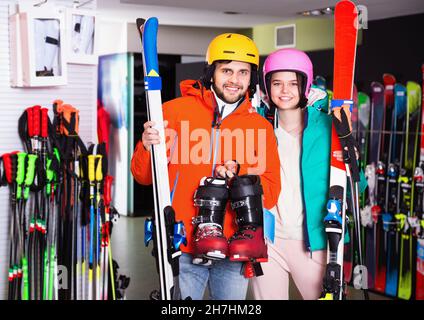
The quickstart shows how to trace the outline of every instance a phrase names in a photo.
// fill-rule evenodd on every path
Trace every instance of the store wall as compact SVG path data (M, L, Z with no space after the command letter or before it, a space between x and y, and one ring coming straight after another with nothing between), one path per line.
M417 14L408 16L372 21L368 22L368 29L363 31L363 38L362 45L358 46L356 64L355 79L358 89L366 92L370 92L370 83L373 81L382 81L382 77L383 73L391 73L395 75L398 82L404 84L408 81L411 80L421 83L421 66L424 62L424 45L422 32L424 29L424 14ZM329 79L332 87L333 62L333 50L324 50L320 51L308 52L314 64L315 74L319 74Z
M424 30L424 13L415 15L372 21L368 22L368 29L362 31L362 40L360 46L358 44L355 77L355 81L359 89L368 92L372 81L382 81L382 77L383 73L393 73L396 77L398 81L404 84L408 81L411 80L421 83L421 66L424 62L424 43L422 40L422 30ZM316 48L308 50L304 47L313 62L315 75L322 75L327 79L329 87L332 87L333 61L334 52L333 49L322 49L318 50ZM184 79L198 79L202 72L203 68L203 63L199 62L180 64L176 66L176 77L177 88L180 81ZM262 66L266 56L261 52L260 66ZM298 39L297 44L305 43L303 39ZM264 50L270 50L268 42L267 47L261 48ZM254 27L254 37L256 32Z
M296 48L305 51L315 51L319 50L332 49L334 45L334 21L333 16L331 18L327 17L321 18L303 18L283 21L283 22L255 26L253 29L253 39L258 47L261 55L267 55L276 50L275 43L275 28L278 27L291 25L295 25L296 33L295 40ZM358 37L358 45L361 45L362 39L362 31L360 30Z
M204 55L210 41L219 34L230 32L249 32L245 29L218 28L202 27L188 27L178 26L160 25L158 31L158 53L161 54L184 55ZM128 23L127 37L128 49L129 52L141 52L141 44L139 34L135 23Z
M76 107L80 110L80 135L84 142L97 142L96 131L97 67L93 65L74 65L68 64L68 85L60 87L38 88L10 88L10 71L9 32L8 24L9 10L13 10L14 6L18 1L1 0L0 5L0 130L0 155L16 150L23 150L23 146L18 135L18 118L26 108L37 104L50 108L53 100L59 98ZM0 190L0 299L7 299L7 272L9 256L9 219L10 215L9 202L9 189L3 186ZM49 0L59 6L72 7L72 0ZM96 5L96 0L84 7L84 9L94 9Z

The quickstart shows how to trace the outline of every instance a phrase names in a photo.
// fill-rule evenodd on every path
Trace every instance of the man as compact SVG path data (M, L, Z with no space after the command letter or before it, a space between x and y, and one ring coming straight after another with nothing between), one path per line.
M238 34L229 33L217 36L209 45L206 56L207 65L200 81L186 80L180 83L182 96L163 105L169 159L169 181L173 198L172 206L175 210L177 220L182 220L187 230L188 246L181 248L183 253L180 259L180 286L182 298L202 299L208 283L211 299L225 300L230 299L245 299L248 282L241 273L242 263L223 259L215 260L207 266L193 264L193 254L198 237L215 237L229 246L233 243L263 237L263 233L254 228L233 237L237 229L234 213L227 205L222 226L208 223L208 232L194 235L199 226L192 226L192 220L196 215L196 208L193 203L193 197L202 178L207 177L231 178L235 175L259 175L263 190L263 206L268 209L276 204L280 190L280 173L277 146L272 127L267 121L254 111L250 101L256 88L258 77L259 54L257 48L250 38ZM160 142L157 130L153 129L154 123L146 121L142 140L137 145L132 159L131 170L136 181L142 184L152 184L150 156L150 146ZM229 252L224 248L224 257Z

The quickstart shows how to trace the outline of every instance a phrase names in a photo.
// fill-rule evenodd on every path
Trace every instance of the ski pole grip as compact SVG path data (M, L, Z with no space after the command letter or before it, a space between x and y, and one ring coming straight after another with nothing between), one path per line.
M28 157L28 164L27 168L26 173L25 185L29 186L33 183L35 175L35 166L38 156L33 154L29 154Z
M40 136L41 123L40 120L40 111L41 107L38 105L33 107L33 130L34 136Z
M27 154L28 153L21 152L17 154L18 159L17 162L17 171L16 182L20 185L24 182L25 176L25 162Z
M35 168L37 157L38 159L37 155L29 154L28 157L28 164L26 172L25 185L24 194L24 198L26 201L29 197L30 186L33 184L35 176Z
M17 170L18 156L17 157L18 151L13 151L15 152L10 153L11 163L12 168L11 173L11 182L12 184L15 180L16 181L17 174Z
M108 174L105 178L104 185L104 198L105 206L109 206L111 202L111 188L113 180L113 177L109 175Z
M47 157L46 166L46 174L47 182L50 183L53 179L54 175L54 171L51 169L52 159L48 158Z
M34 126L33 111L33 107L31 107L26 109L27 117L27 123L28 133L29 137L33 137L34 135Z
M53 150L53 153L57 160L60 165L60 154L58 148L55 147Z
M46 193L47 195L51 195L51 184L54 178L54 172L51 168L52 160L51 158L47 157L46 164L46 178L47 182L46 187Z
M64 104L63 100L57 99L53 101L53 108L57 108L55 109L60 113L62 105Z
M96 168L95 177L97 182L101 182L103 179L102 164L102 160L103 156L101 155L96 155L97 161L98 159Z
M47 138L48 136L48 109L46 108L42 108L41 111L41 135L43 138Z
M88 177L90 182L93 182L95 179L95 156L93 155L89 155L88 158Z
M12 161L11 154L7 153L2 156L4 165L4 169L7 182L10 184L12 184L13 180L12 179Z

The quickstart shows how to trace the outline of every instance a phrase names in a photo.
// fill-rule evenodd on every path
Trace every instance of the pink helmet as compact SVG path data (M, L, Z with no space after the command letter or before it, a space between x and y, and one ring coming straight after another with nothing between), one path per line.
M313 80L313 67L312 63L310 59L306 53L300 50L294 49L280 49L270 54L266 59L263 66L263 71L264 83L267 95L269 96L268 89L267 80L266 78L269 73L276 71L292 71L301 73L305 77L305 81L302 92L305 92L305 96L307 97Z

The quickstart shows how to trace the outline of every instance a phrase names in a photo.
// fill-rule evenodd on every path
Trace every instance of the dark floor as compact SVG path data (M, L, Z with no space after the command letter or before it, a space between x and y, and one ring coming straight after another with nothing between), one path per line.
M144 244L144 218L138 217L129 217L121 216L118 223L114 226L112 240L113 258L120 264L119 273L131 277L130 284L126 292L127 299L135 300L142 299L149 299L149 295L152 290L158 289L159 283L158 275L156 271L154 258L151 255L151 244L147 249ZM361 291L349 288L348 300L358 300L363 299L363 295ZM290 289L290 300L299 300L302 298L293 284ZM375 300L390 300L387 297L370 293L370 299ZM252 299L252 295L249 289L246 299Z

